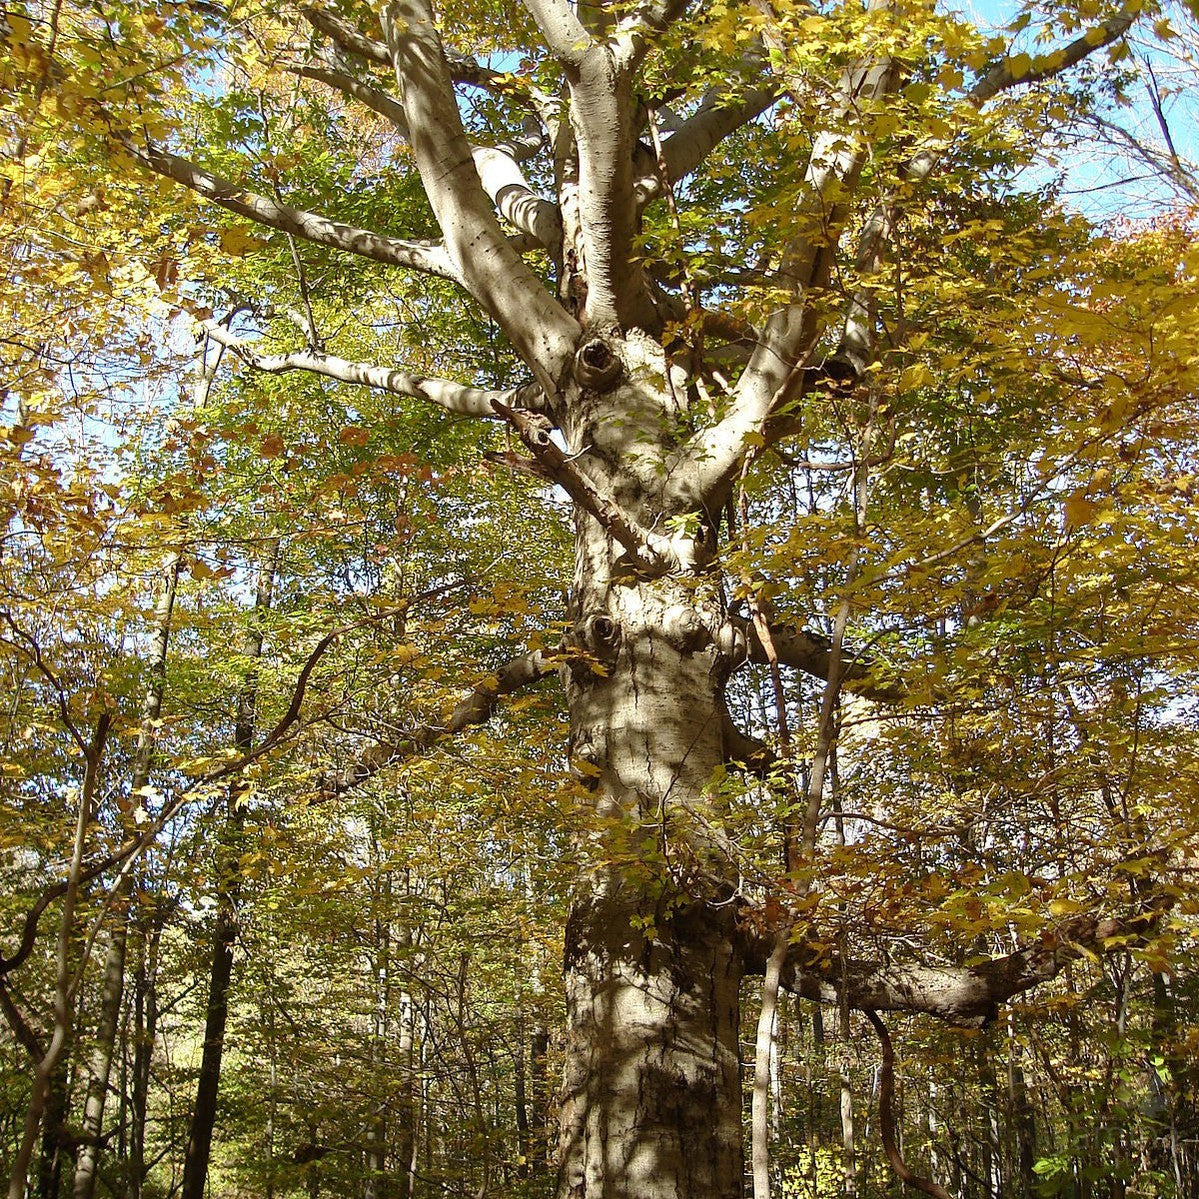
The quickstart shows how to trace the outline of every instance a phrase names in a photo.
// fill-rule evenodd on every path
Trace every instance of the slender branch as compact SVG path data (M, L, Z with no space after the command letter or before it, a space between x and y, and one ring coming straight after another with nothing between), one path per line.
M770 1059L773 1045L780 980L790 945L792 923L784 922L778 929L774 946L766 963L755 1042L754 1084L751 1099L751 1157L754 1199L770 1199L769 1107ZM799 869L801 863L794 837L792 809L799 797L786 703L778 654L762 604L747 575L742 576L747 587L752 630L762 648L769 667L775 704L784 785L790 793L782 822L784 863L788 874ZM752 458L747 456L741 478L739 501L741 534L744 547L748 529L748 500L744 480ZM839 682L839 652L831 659L826 688L835 689ZM823 735L823 723L817 734Z
M951 1195L937 1183L915 1174L906 1164L896 1142L894 1106L894 1051L890 1036L885 1024L873 1009L865 1008L863 1013L872 1025L878 1035L882 1052L882 1058L879 1083L879 1109L880 1131L885 1153L896 1176L907 1185L929 1195L934 1199L952 1199Z
M722 710L722 735L725 762L763 779L770 777L777 768L778 758L765 742L748 734L736 724L726 706Z
M359 29L326 9L315 5L302 5L301 11L305 18L320 32L324 34L344 50L368 61L390 67L392 62L390 53L386 44L363 34Z
M817 678L827 679L830 667L832 646L829 640L820 634L771 621L770 631L779 662ZM905 688L893 683L880 683L873 678L873 663L855 650L844 651L843 684L847 689L866 698L894 702L907 694ZM745 632L748 645L748 661L758 665L769 664L769 656L753 621L733 615L732 621Z
M303 65L287 68L292 74L324 84L357 100L387 120L406 138L408 134L407 119L401 102L379 89L365 84L347 72L324 66Z
M287 711L257 747L204 771L163 809L159 816L112 853L90 866L81 868L76 876L54 883L45 888L26 915L18 948L10 957L0 959L0 978L16 969L28 958L35 942L40 918L51 902L67 894L72 885L82 886L120 864L126 871L185 805L213 784L240 773L275 748L298 721L312 671L332 643L346 633L409 610L414 604L444 595L464 585L459 582L432 588L397 605L336 628L319 641L302 666ZM88 753L93 753L93 746L88 745ZM103 744L98 731L98 744Z
M361 784L385 768L407 760L431 748L441 741L470 727L485 723L495 711L501 698L545 679L557 670L557 660L537 651L514 658L475 685L444 719L422 725L394 741L381 742L369 748L350 766L332 775L323 776L318 782L317 789L320 799L333 798Z
M53 669L46 663L37 640L18 626L9 611L2 611L0 615L19 640L9 642L7 638L0 638L0 642L7 643L30 659L35 668L49 684L54 693L60 719L69 736L82 753L86 755L88 751L88 743L71 716L65 690Z
M519 409L541 411L545 406L545 395L536 384L501 390L481 389L443 379L427 377L403 370L355 362L314 350L297 351L276 355L263 354L257 350L256 345L233 334L216 322L208 319L197 322L211 338L232 351L254 369L273 374L306 370L344 383L376 388L393 394L426 401L458 415L497 420L498 415L494 405L497 401Z
M765 966L759 1015L756 1032L754 1082L751 1100L751 1156L753 1199L770 1199L769 1108L770 1058L774 1040L778 998L781 979L789 949L790 925L784 925L778 932L774 946Z
M1031 86L1057 76L1081 62L1096 50L1111 44L1125 35L1144 8L1138 4L1126 8L1109 20L1088 30L1063 48L1045 55L1039 60L1043 65L1033 67L1019 75L1013 74L1011 57L1006 57L974 84L966 98L974 107L980 107L1001 92L1016 86Z
M60 881L44 889L33 905L26 913L17 949L8 957L0 957L0 979L17 968L27 959L34 946L39 922L42 915L51 902L63 895L68 887L66 881ZM84 884L95 876L90 870L85 872L83 879Z
M310 241L386 264L406 267L461 283L461 277L440 243L396 238L360 228L262 196L151 143L140 145L129 135L118 135L122 145L144 167L185 186L237 215Z
M393 65L392 54L385 43L364 34L356 27L328 10L314 5L305 5L301 10L306 19L317 29L344 51L370 62L389 67ZM452 78L456 82L493 91L527 103L524 81L517 81L511 73L494 70L484 66L471 56L451 49L446 49L446 58Z
M1166 141L1167 153L1146 144L1132 132L1116 123L1092 114L1089 119L1112 143L1119 142L1122 148L1132 153L1155 173L1162 174L1193 199L1199 199L1199 180L1194 169L1181 159L1174 148L1172 136ZM1169 135L1169 128L1163 111L1159 117L1159 124ZM1160 111L1156 101L1150 100L1156 111Z
M650 574L672 569L687 569L694 565L694 550L688 555L686 546L692 544L685 539L675 540L647 530L629 516L617 502L607 495L577 467L572 459L555 444L543 424L499 401L493 401L496 410L511 424L546 474L570 496L572 500L597 520L628 553L638 569Z
M43 1059L44 1051L41 1042L24 1015L17 1006L9 991L6 978L0 973L0 1010L17 1040L26 1051L33 1062Z

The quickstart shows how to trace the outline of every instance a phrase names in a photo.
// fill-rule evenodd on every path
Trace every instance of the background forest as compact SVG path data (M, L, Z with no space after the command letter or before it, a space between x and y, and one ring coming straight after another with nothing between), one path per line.
M0 1159L14 1199L99 1196L377 1199L553 1195L566 1028L561 954L580 843L631 856L625 830L579 801L587 782L567 753L562 595L571 583L569 500L529 466L513 429L296 369L291 352L408 366L495 389L524 384L494 319L455 300L452 282L389 269L229 215L123 158L94 106L114 96L172 146L206 145L205 164L277 198L300 195L351 224L435 237L435 221L386 116L330 87L313 20L255 5L15 5L3 15L0 342ZM892 234L887 264L866 287L890 348L871 357L867 401L833 387L811 392L787 436L748 460L729 505L722 561L736 598L793 621L820 650L843 637L856 673L836 699L819 828L820 888L808 895L782 852L791 773L806 787L825 683L788 666L753 665L729 686L732 718L777 765L713 779L749 918L769 923L791 901L829 955L972 966L1056 935L1054 968L980 1027L893 1013L894 1100L874 1027L859 1010L782 990L766 1043L756 1036L763 979L741 983L746 1126L754 1080L767 1089L771 1180L782 1197L899 1196L879 1125L889 1119L906 1163L963 1198L1199 1196L1199 992L1195 932L1199 851L1198 265L1189 110L1199 32L1194 12L1137 5L1138 24L1059 79L1040 56L1111 14L1097 6L1026 6L1000 31L922 5L903 36L930 49L874 123L876 183L933 127L945 164ZM639 244L687 298L746 322L775 302L768 266L796 194L776 164L799 152L793 127L767 114L645 216ZM463 4L459 46L503 77L535 85L544 65L506 5ZM814 5L789 53L836 67L858 52L867 10ZM1032 86L968 116L953 90L999 55ZM503 88L474 92L462 119L485 123L508 101ZM724 8L694 52L721 60Z

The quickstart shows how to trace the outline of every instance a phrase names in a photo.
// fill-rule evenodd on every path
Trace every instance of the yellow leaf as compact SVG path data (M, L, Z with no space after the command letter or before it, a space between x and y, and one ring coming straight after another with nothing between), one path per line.
M1067 499L1065 506L1065 520L1067 529L1072 530L1088 524L1100 505L1080 494L1076 494Z
M241 230L235 228L222 231L220 235L220 246L222 251L231 256L241 256L247 253L260 248L266 244L264 240L253 236Z
M1022 53L1011 57L1008 61L1008 70L1012 78L1016 80L1022 79L1028 72L1031 65L1031 57L1027 54Z

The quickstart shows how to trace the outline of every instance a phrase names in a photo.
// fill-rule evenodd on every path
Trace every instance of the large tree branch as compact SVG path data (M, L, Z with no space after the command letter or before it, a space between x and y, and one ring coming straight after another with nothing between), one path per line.
M353 25L326 9L316 5L303 5L301 9L302 14L317 30L329 38L344 50L368 61L389 67L393 64L387 45L364 34Z
M408 134L407 119L402 105L398 100L377 88L364 83L348 72L330 67L307 64L288 68L294 75L319 82L357 100L387 120L407 139Z
M828 639L812 631L774 623L770 622L770 636L779 663L799 670L816 678L827 679L832 661L832 644ZM906 691L897 684L880 682L875 678L871 661L847 648L843 651L842 684L846 689L866 698L893 702L902 698ZM748 661L760 665L769 664L770 656L752 620L734 616L730 618L745 634L748 648Z
M183 185L239 216L313 242L386 264L406 267L461 283L462 276L442 245L434 242L399 239L360 228L262 196L153 144L140 145L127 135L120 139L128 152L143 166Z
M778 99L778 89L771 87L757 87L747 91L735 101L718 100L715 94L705 99L695 113L684 121L663 143L663 155L670 180L675 184L696 169L722 140L760 115Z
M1108 45L1125 35L1139 12L1126 9L1110 20L1087 31L1065 47L1040 57L1037 64L1019 75L1013 71L1011 55L1007 56L974 84L964 97L969 108L977 110L1001 93L1018 86L1031 86L1057 76L1077 65L1097 49ZM873 352L875 336L873 309L868 284L859 288L849 304L838 354L843 363L858 376L864 370ZM882 264L901 210L894 201L885 201L864 222L856 255L856 270L860 281L876 276ZM908 188L929 178L939 165L950 140L922 146L903 167L902 175Z
M556 394L558 381L570 363L580 327L550 295L505 236L482 185L462 123L428 0L397 0L386 8L385 27L403 100L412 146L424 186L444 235L447 249L470 293L498 323L551 398Z
M686 10L689 0L645 0L618 22L615 38L622 61L629 67L637 66L648 51L678 17Z
M326 9L309 4L300 10L311 24L343 50L366 61L393 68L392 56L385 43L365 35L353 25ZM446 58L451 77L456 82L485 89L514 98L527 100L522 84L515 81L512 74L493 70L482 65L469 55L447 49Z
M545 395L536 384L501 390L481 389L443 379L427 377L403 370L351 361L311 349L279 354L262 354L255 344L235 335L215 320L201 320L200 325L213 340L229 349L254 369L275 374L293 371L308 371L343 383L371 387L397 395L426 401L458 415L497 419L496 401L523 410L540 411L545 407Z
M783 974L783 985L798 995L824 1004L846 1005L852 1009L930 1014L957 1025L980 1027L994 1020L1001 1004L1056 977L1071 961L1130 947L1150 937L1172 902L1164 896L1159 905L1127 918L1080 916L1046 931L1037 943L1012 954L970 966L929 966L921 964L882 964L824 956L802 940L792 944ZM761 971L775 942L773 930L745 929L748 968Z
M742 374L725 416L715 425L698 432L679 451L672 465L671 499L681 507L719 508L748 448L764 435L768 421L802 394L808 360L823 330L822 319L810 296L826 284L849 212L849 202L867 152L864 133L853 129L860 122L859 109L893 91L901 75L896 61L887 60L848 69L840 82L839 99L827 127L816 138L803 181L802 198L795 221L796 233L786 250L778 277L796 299L767 318L760 340Z
M501 698L539 682L553 674L557 667L557 661L538 651L515 657L475 685L444 719L424 724L391 741L377 743L366 750L349 766L318 779L317 789L321 799L333 798L361 784L382 770L423 753L443 740L468 728L485 723L495 711Z
M538 243L555 255L560 249L563 231L561 214L557 205L537 194L529 185L515 158L505 150L492 147L472 146L472 155L483 188L497 210L516 228L531 235Z
M1081 62L1097 49L1112 44L1126 34L1144 7L1138 3L1135 7L1126 8L1109 20L1088 30L1065 47L1040 57L1037 64L1020 74L1013 73L1011 57L1006 57L976 82L966 98L975 107L980 107L1001 92L1016 86L1034 85L1059 75Z
M514 428L534 457L543 474L562 488L578 506L589 514L623 547L638 570L652 574L674 569L691 570L696 564L696 549L693 539L666 537L643 527L578 467L572 457L556 445L543 424L497 400L495 408Z
M573 58L566 71L570 94L569 114L574 140L577 187L571 202L576 222L578 261L572 269L586 285L582 298L582 324L598 330L653 328L659 321L633 245L639 222L634 190L635 126L636 106L632 91L632 72L621 64L610 43L589 40L586 48Z
M781 273L798 299L768 319L761 339L739 382L726 416L714 426L695 435L676 457L672 498L681 506L718 506L750 443L765 435L769 420L803 394L808 359L823 329L805 297L825 282L847 213L844 195L851 190L862 161L861 138L846 135L847 119L862 101L876 99L894 88L900 76L895 62L886 62L850 70L841 84L840 118L817 138L805 179L804 211L818 236L802 235L789 248ZM1008 57L977 82L965 98L976 109L1010 87L1041 82L1070 69L1095 50L1125 36L1137 13L1127 8L1111 20L1092 29L1022 74L1015 73ZM859 369L871 339L860 297L851 303L843 345L846 368ZM858 261L881 262L882 243L896 216L888 209L868 219ZM928 177L940 162L944 147L929 147L914 156L906 172L910 183Z
M560 62L572 66L577 66L586 50L593 44L591 36L565 0L525 0L525 7L533 18L549 49Z
M471 150L483 189L497 210L516 228L532 236L539 244L553 252L560 246L562 235L561 217L557 206L537 195L529 185L514 155L505 149L472 145ZM320 82L356 99L389 121L403 137L410 140L407 116L401 103L385 93L361 82L346 72L325 67L302 66L290 69L298 76Z

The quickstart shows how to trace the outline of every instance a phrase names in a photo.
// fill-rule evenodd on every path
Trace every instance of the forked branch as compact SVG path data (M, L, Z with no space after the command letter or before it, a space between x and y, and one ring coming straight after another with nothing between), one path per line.
M499 325L547 392L552 392L572 358L580 327L549 293L504 234L481 181L456 102L443 48L428 0L397 0L386 7L384 24L407 119L411 143L425 191L445 237L447 251L467 289Z
M538 244L554 252L560 244L562 235L561 217L557 205L534 193L513 155L504 149L471 145L471 152L482 187L499 213L517 229L532 236ZM295 75L322 83L355 99L386 119L406 140L410 137L406 114L401 103L380 90L363 83L346 72L322 66L299 66L291 69Z

